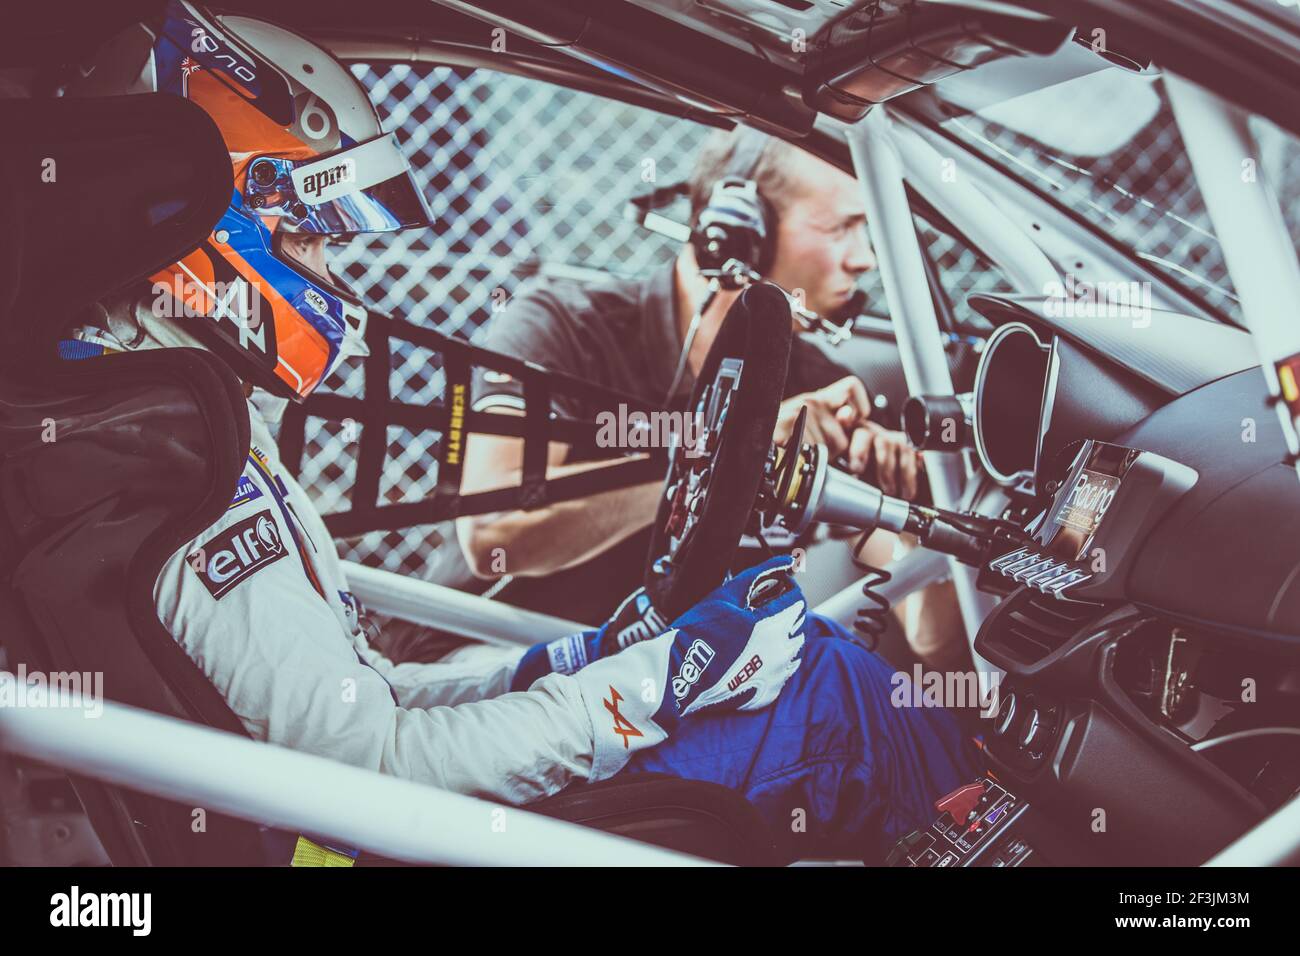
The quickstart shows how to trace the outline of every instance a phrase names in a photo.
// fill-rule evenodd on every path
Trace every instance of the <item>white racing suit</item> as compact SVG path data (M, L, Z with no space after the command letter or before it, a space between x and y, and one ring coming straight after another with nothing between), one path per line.
M256 738L462 793L522 804L556 793L575 781L607 779L624 769L719 782L747 796L779 831L791 818L791 807L807 807L818 834L857 854L930 822L932 800L975 773L951 719L942 710L891 707L890 666L847 639L832 622L809 616L802 666L790 658L803 643L802 598L768 618L716 600L719 593L745 583L735 578L677 621L677 628L586 664L572 674L550 673L530 682L528 691L508 691L524 650L479 645L462 648L437 663L392 663L371 647L329 534L304 491L280 465L262 416L251 406L252 448L234 499L222 518L175 554L160 573L155 592L160 619ZM747 648L734 662L695 669L719 680L702 700L765 686L741 711L678 717L666 692L691 700L707 681L684 691L674 684L692 680L686 634L705 637L721 659L725 645ZM771 684L739 671L752 654Z
M534 690L493 700L507 691L523 650L470 645L433 664L393 663L371 648L357 602L352 598L332 539L308 496L282 465L258 404L278 416L286 402L259 391L249 405L252 445L233 498L223 516L173 555L160 572L153 589L159 619L226 701L253 738L456 791L518 803L539 799L591 774L597 744L579 681L564 676L539 681ZM58 348L64 359L89 359L110 352L201 345L172 325L153 320L146 306L125 296L108 304L98 324L74 329ZM627 761L618 758L607 776Z
M253 444L236 494L225 515L166 562L154 589L160 620L224 698L254 738L455 791L520 803L540 798L590 776L596 748L589 709L577 680L561 675L547 676L526 693L506 694L522 650L470 645L434 664L392 663L370 647L332 539L305 492L281 465L263 418L250 402ZM623 749L620 737L603 743Z
M470 645L435 663L393 663L371 647L358 604L350 594L332 538L305 492L282 466L261 412L251 403L252 446L233 499L220 519L176 552L159 573L154 592L159 618L255 738L457 792L521 805L558 792L574 782L603 780L619 772L655 772L723 784L746 796L779 833L798 809L809 816L809 836L855 852L873 852L933 817L930 800L972 777L975 765L955 723L943 710L891 706L891 667L853 642L832 622L809 614L805 628L802 595L795 591L757 608L751 599L767 571L753 568L724 585L666 632L585 664L574 672L527 676L528 691L509 692L524 650ZM59 349L66 358L90 358L97 348L121 349L119 338L82 329ZM721 705L713 712L687 717L696 698Z

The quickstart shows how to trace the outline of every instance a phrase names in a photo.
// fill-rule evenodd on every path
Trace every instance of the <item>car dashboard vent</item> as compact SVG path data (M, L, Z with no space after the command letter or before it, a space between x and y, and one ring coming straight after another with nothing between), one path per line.
M1006 657L1025 665L1034 665L1062 647L1087 624L1099 617L1104 609L1101 604L1056 598L1023 586L1007 598L988 620L981 632L977 650L982 646L995 651L994 657Z

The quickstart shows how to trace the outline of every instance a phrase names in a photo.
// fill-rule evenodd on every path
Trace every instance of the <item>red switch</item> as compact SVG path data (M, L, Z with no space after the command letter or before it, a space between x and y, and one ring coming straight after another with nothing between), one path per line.
M971 813L979 803L984 793L984 783L980 781L962 786L936 801L935 808L941 814L945 812L949 813L954 821L959 824L964 824Z

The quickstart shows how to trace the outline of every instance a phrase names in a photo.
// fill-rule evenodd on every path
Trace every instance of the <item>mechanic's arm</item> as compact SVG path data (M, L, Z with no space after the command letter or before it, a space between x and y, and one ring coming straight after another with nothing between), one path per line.
M457 538L474 575L490 579L502 573L540 576L581 563L614 546L650 524L656 513L663 483L650 482L553 504L530 511L520 510L457 518ZM461 491L467 494L518 484L522 475L523 441L518 438L477 434L468 437ZM552 441L548 450L548 478L557 478L600 468L618 468L622 463L605 461L563 464L569 446ZM522 414L514 409L492 409L502 414ZM504 556L504 572L496 559Z

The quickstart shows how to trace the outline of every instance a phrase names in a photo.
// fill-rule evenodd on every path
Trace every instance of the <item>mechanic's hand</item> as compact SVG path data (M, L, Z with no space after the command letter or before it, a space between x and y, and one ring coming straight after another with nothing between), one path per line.
M658 636L668 629L669 625L655 607L646 589L642 586L626 598L607 622L598 629L585 631L530 648L521 659L511 683L511 690L526 690L533 682L549 673L573 674L594 661L611 655L633 644Z
M924 474L924 462L919 452L912 448L903 433L890 431L869 421L871 409L866 388L857 377L847 376L829 386L814 392L792 397L781 403L774 439L779 446L788 441L801 408L808 407L804 436L805 441L825 445L832 459L843 458L850 473L865 476L887 494L913 500L917 497Z
M865 385L856 376L847 376L817 391L791 397L781 403L773 441L782 446L788 441L801 408L807 407L808 413L805 425L804 442L825 444L833 458L851 452L850 440L856 428L868 420L871 409Z
M870 470L870 481L886 494L914 501L920 491L925 474L924 460L920 452L913 448L903 433L891 431L873 423L867 423L854 432L852 441L857 453L848 455L851 470L860 475Z
M678 619L672 630L587 666L575 675L592 722L594 756L590 780L601 780L622 769L634 751L660 743L676 730L681 721L696 713L713 710L756 710L771 704L800 665L806 602L792 575L793 558L780 556L735 576Z

